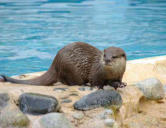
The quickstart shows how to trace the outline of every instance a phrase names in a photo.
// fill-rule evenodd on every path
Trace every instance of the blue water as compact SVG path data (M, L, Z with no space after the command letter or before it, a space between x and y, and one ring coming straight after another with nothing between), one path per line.
M83 41L91 44L102 50L113 45L123 48L127 52L128 60L134 59L155 56L166 54L166 0L24 0L24 2L21 0L0 0L0 74L15 75L38 71L47 70L58 50L67 44L76 41Z

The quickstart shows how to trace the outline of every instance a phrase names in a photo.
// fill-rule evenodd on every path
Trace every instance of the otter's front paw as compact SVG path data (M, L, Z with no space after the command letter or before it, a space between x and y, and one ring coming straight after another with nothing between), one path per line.
M119 88L123 88L127 86L127 83L123 82L121 82Z
M122 88L128 85L127 84L127 83L120 82L116 81L117 82L113 82L112 81L111 86L115 88L115 90L118 88Z
M5 82L6 81L4 76L2 75L0 75L0 82Z

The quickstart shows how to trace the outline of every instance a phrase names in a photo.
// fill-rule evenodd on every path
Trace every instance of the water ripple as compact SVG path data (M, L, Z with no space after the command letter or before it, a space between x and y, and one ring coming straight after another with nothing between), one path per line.
M134 59L146 57L162 55L166 54L166 0L160 0L155 1L147 0L110 0L112 1L104 0L27 0L23 1L17 0L1 0L0 3L0 55L0 74L4 73L8 75L12 75L44 70L48 69L51 62L59 49L68 44L75 41L83 41L91 44L102 50L107 47L112 46L117 46L123 48L127 53L128 59Z

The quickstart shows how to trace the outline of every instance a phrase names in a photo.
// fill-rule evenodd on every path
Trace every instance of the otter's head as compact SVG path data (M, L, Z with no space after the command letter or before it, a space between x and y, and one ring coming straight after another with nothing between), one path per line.
M105 65L109 66L113 65L111 64L118 60L122 60L126 61L126 55L123 49L116 47L110 47L104 50L104 55L103 60L104 58Z

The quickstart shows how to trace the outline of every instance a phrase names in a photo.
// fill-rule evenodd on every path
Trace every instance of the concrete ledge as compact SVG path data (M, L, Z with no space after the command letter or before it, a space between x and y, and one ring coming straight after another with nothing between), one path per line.
M166 84L166 56L161 56L157 57L154 57L141 59L129 61L127 63L126 72L125 72L123 80L127 82L128 83L132 83L145 79L152 77L155 77L159 79L164 84Z

